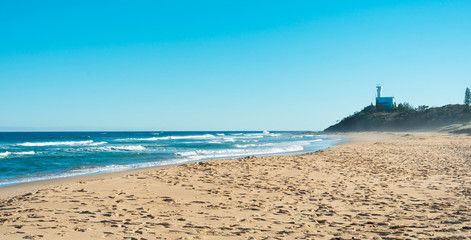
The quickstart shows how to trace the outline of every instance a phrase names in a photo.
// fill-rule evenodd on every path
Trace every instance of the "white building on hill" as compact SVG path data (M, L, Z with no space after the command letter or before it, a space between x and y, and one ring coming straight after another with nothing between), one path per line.
M396 106L396 102L394 97L382 97L382 87L381 85L377 85L377 90L376 105L377 107L381 107L387 109L385 110L390 111L393 106L395 107Z

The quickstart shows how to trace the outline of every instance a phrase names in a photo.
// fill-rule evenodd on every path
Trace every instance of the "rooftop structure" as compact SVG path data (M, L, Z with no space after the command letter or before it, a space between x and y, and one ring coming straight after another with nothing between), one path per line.
M396 106L396 102L394 97L382 97L382 87L381 85L377 85L376 88L377 88L376 107L379 108L383 108L389 111L394 107Z

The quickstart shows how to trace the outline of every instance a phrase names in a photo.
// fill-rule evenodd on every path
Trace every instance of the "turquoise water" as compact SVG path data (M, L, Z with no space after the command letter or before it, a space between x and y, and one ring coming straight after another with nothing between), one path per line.
M341 139L329 136L310 133L294 132L34 132L8 133L0 133L0 187L28 182L83 175L126 170L198 161L210 159L240 157L252 155L266 155L310 152L329 147L342 141Z

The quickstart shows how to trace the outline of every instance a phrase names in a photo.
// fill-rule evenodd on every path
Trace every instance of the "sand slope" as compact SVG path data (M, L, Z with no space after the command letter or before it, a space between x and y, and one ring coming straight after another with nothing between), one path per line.
M121 239L192 238L211 239L233 238L248 239L306 238L315 239L367 239L371 238L400 239L409 238L454 239L471 238L471 136L440 133L362 133L353 135L353 142L313 153L305 154L218 160L143 170L111 177L101 176L95 179L62 184L12 197L4 193L0 203L0 239L88 239L92 238Z

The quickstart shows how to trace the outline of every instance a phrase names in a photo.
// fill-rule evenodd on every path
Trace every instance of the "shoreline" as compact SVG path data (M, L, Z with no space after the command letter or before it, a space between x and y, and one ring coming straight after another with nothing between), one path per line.
M79 182L87 181L100 180L116 177L122 177L131 174L136 174L144 172L153 171L160 169L164 169L182 164L174 164L172 165L168 165L136 169L121 171L101 173L84 175L68 177L53 179L30 182L22 183L9 186L1 187L0 190L0 198L10 197L36 191L65 185L69 184L73 184Z
M201 162L221 160L236 160L243 157L230 157L228 158L218 158L203 160L157 166L151 167L147 167L118 171L98 173L94 173L82 175L58 178L48 179L44 180L20 183L17 184L0 187L0 198L9 197L22 194L29 192L36 191L46 188L55 187L66 184L70 184L81 181L98 180L106 178L119 177L125 176L129 174L136 174L144 172L153 171L179 165L190 164L196 162ZM349 142L348 134L327 133L325 138L331 138L338 137L342 139L342 142L334 144L328 148L344 144ZM301 154L312 153L322 150L323 149L311 152L305 152L281 154L265 155L255 155L255 157L268 156L288 156Z
M16 193L23 191L22 195L0 195L0 235L6 239L30 238L35 239L93 239L107 237L111 239L136 238L154 239L165 238L200 238L217 239L226 238L245 239L249 237L260 238L327 238L352 239L391 238L395 239L418 238L454 239L471 237L471 164L468 159L471 146L471 136L435 132L405 133L369 133L348 134L348 141L333 147L309 153L210 160L206 161L46 181L49 185L29 183L20 188L15 184ZM42 185L42 189L28 190Z

